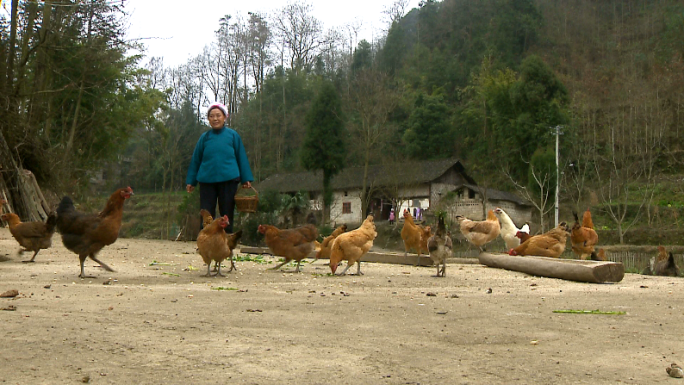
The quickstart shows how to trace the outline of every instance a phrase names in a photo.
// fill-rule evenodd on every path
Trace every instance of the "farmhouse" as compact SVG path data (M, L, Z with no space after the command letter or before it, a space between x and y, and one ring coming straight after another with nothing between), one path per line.
M528 202L513 194L493 189L481 189L467 173L462 163L456 159L445 160L373 165L369 166L366 188L369 194L368 213L372 213L377 219L384 220L388 219L391 207L395 208L399 218L404 209L416 209L432 211L438 209L447 211L452 216L459 214L474 219L483 219L482 196L487 195L486 209L502 207L516 223L523 223L531 220L532 207ZM330 223L360 223L366 215L362 213L362 194L364 175L364 167L348 167L332 179L333 199L330 209ZM282 193L293 194L297 192L305 192L309 194L311 210L320 214L322 206L322 195L323 177L322 172L276 173L258 184L257 189L261 191L274 190Z

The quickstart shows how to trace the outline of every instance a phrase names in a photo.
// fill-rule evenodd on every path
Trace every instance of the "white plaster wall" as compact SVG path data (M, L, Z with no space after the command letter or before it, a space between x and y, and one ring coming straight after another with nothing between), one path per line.
M347 196L344 196L344 192L333 192L333 202L330 209L330 222L334 224L346 223L347 224L362 223L362 208L360 194L360 190L358 191L348 191ZM351 214L345 214L342 213L344 202L351 202Z

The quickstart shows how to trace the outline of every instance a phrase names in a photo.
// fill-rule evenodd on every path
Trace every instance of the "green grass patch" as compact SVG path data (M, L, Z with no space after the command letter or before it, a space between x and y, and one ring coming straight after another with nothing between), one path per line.
M165 272L163 272L162 275L167 275L171 276L180 277L180 274Z
M155 260L154 260L148 265L151 266L158 266L156 265L163 266L172 266L175 264L159 262Z
M236 254L235 261L240 262L253 262L261 264L269 264L273 263L273 261L269 261L264 259L264 256L260 254L256 256L252 256L248 254L244 255L237 255Z
M235 291L239 290L237 288L229 287L212 287L211 290L224 291Z
M567 309L563 310L553 310L553 313L570 314L589 314L612 315L623 315L627 313L620 311L601 311L597 309L595 310L578 310Z
M323 274L319 273L312 273L311 275L314 277L330 277L335 276L334 274L330 273Z

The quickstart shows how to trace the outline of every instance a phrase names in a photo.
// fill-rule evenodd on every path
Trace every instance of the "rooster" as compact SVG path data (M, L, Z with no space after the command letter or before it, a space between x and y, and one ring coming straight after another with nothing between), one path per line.
M557 258L564 252L566 245L567 237L570 233L570 230L566 222L561 222L557 227L543 234L533 236L517 247L509 250L509 255L514 256L520 255L521 256L527 255L542 256Z
M271 269L276 270L292 260L297 261L296 272L300 272L300 265L302 260L307 257L314 249L314 242L318 236L318 230L312 224L307 225L293 229L282 230L270 225L259 225L258 230L261 234L264 234L266 243L273 255L280 256L286 259L281 263Z
M591 219L591 214L588 209L583 215L583 220L581 225L577 214L575 211L573 214L575 221L571 231L571 243L573 252L579 256L583 260L593 253L594 253L595 247L598 241L598 236L596 232L593 228L593 223Z
M446 230L443 216L439 216L438 225L435 235L430 237L427 244L430 256L437 268L436 277L446 277L446 259L452 255L452 241ZM441 263L441 269L439 268Z
M497 207L494 212L501 224L501 229L500 234L506 245L506 250L519 246L521 242L521 238L516 235L519 233L525 233L529 234L529 224L524 224L522 228L518 229L517 227L508 215L503 209Z
M105 246L113 244L117 240L121 226L124 201L134 195L131 187L117 189L109 198L104 209L98 214L87 214L76 211L72 199L66 196L62 199L57 209L57 216L56 227L62 235L62 241L65 247L79 256L81 272L79 276L83 278L95 278L91 276L86 276L84 272L84 261L89 257L108 271L113 271L111 268L96 258L97 253Z
M461 215L457 215L455 218L459 224L461 232L468 241L479 248L481 252L486 250L485 245L498 237L500 233L500 224L493 210L488 210L486 221L473 221Z
M23 262L34 262L35 257L41 249L48 249L51 245L51 240L54 233L57 219L57 214L53 212L49 214L46 222L21 222L20 218L15 213L6 213L1 216L2 220L8 222L9 226L10 232L15 239L23 248L18 252L21 254L26 251L33 251L34 253L31 259Z
M360 227L355 230L344 233L338 236L333 242L331 249L331 253L329 265L334 276L338 265L343 260L347 260L349 265L342 271L340 275L345 275L347 270L355 263L357 263L357 275L363 275L360 269L360 260L364 254L368 252L373 245L373 242L377 235L376 227L374 223L374 217L369 214Z

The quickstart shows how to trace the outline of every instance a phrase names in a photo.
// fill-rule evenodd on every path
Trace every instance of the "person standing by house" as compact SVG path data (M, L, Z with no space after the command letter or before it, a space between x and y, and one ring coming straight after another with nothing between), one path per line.
M394 209L393 207L390 211L389 218L389 224L392 225L394 224L395 218L395 214Z
M191 193L199 182L200 194L200 208L206 210L215 218L215 208L218 202L220 216L228 215L229 224L224 230L229 233L233 233L233 223L235 203L235 196L239 184L242 184L242 188L251 188L251 182L254 180L244 146L240 136L235 130L225 126L228 113L226 106L220 103L210 104L207 115L211 129L201 135L196 145L188 171L186 179L186 192Z

